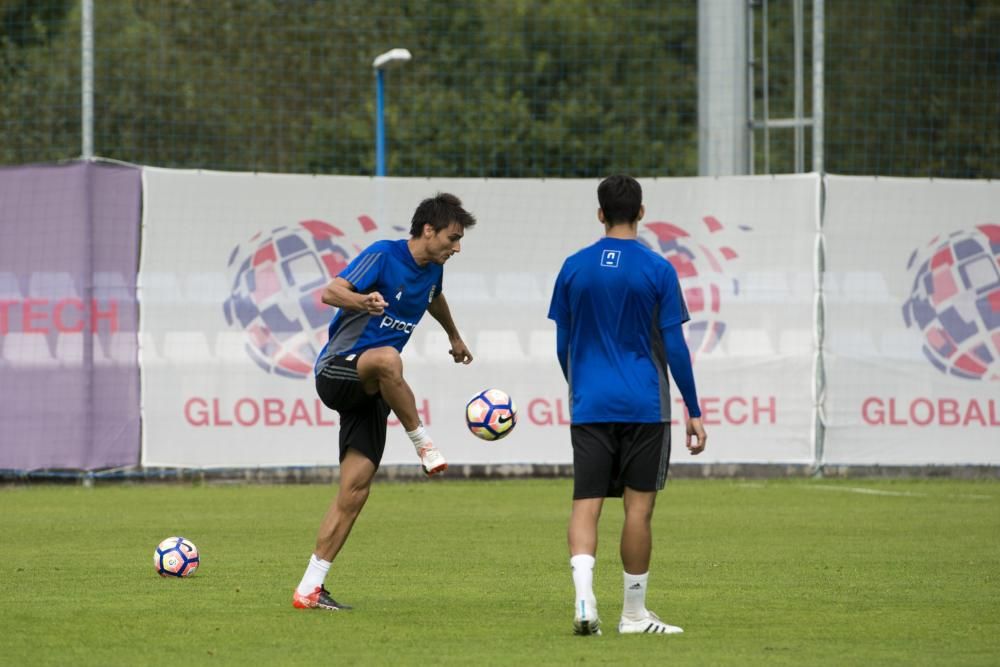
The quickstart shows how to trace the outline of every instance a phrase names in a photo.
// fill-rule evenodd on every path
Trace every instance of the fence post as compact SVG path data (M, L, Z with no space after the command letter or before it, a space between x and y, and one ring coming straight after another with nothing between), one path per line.
M813 160L812 171L822 175L825 169L824 162L824 78L825 72L824 39L825 21L823 0L814 0L813 9L813 125Z
M90 160L94 155L93 133L94 71L94 41L93 0L82 0L81 37L81 159Z

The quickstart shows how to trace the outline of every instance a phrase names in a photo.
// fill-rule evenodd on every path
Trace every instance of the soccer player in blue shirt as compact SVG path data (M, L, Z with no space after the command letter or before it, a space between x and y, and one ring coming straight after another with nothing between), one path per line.
M448 465L420 422L414 395L404 376L400 353L426 311L437 320L448 335L451 355L456 363L470 364L473 356L458 332L442 290L443 264L460 250L465 230L475 225L475 219L454 195L442 193L419 204L412 219L409 239L377 241L357 256L323 291L323 302L339 309L330 323L328 342L319 355L315 367L317 393L324 404L340 413L340 486L321 524L315 548L306 571L292 598L295 608L350 609L332 598L323 584L331 564L342 547L369 494L370 486L384 453L388 412L393 411L410 437L426 475L442 473Z
M605 497L623 497L625 517L619 550L624 570L624 602L618 632L672 634L683 631L664 622L644 607L651 551L651 521L657 492L665 486L670 456L670 401L667 374L668 367L687 407L687 447L692 454L702 453L706 443L689 354L680 325L690 319L673 265L637 240L637 226L644 213L641 185L628 175L613 175L600 182L598 219L605 225L605 237L567 258L556 280L548 317L557 323L557 355L570 392L571 439L574 458L574 496L567 537L576 592L574 626L576 635L601 634L593 583L598 523Z

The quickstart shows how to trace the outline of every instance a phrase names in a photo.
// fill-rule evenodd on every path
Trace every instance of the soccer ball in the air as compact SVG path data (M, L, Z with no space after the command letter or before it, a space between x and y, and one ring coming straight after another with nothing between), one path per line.
M161 577L187 577L193 575L199 565L199 553L197 548L189 539L174 536L163 540L156 548L153 559L155 569Z
M510 396L502 390L496 389L486 389L469 400L466 407L466 422L470 431L479 438L490 441L498 440L508 435L516 425L517 419L517 408Z

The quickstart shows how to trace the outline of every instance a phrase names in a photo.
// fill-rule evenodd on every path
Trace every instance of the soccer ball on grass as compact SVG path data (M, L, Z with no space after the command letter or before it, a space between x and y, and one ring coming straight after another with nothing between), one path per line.
M153 559L154 567L159 575L163 577L176 577L181 578L190 576L195 573L200 563L198 550L194 543L183 537L174 537L163 540L156 548Z

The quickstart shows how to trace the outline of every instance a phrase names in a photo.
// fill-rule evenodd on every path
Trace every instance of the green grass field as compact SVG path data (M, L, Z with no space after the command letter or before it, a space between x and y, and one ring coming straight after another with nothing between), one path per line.
M606 503L594 585L606 631L603 637L573 637L571 630L573 592L564 538L572 484L567 480L380 482L326 583L336 597L357 607L351 612L294 611L289 601L311 551L314 532L335 488L328 486L99 485L95 488L44 486L0 488L0 664L21 665L547 664L794 665L1000 665L1000 482L793 480L758 482L677 479L660 495L654 525L654 552L647 606L687 631L681 636L620 636L614 630L621 603L621 570L617 554L621 501ZM191 538L202 552L202 568L189 580L163 580L152 571L151 554L159 540L178 533Z

